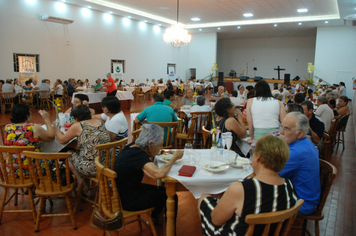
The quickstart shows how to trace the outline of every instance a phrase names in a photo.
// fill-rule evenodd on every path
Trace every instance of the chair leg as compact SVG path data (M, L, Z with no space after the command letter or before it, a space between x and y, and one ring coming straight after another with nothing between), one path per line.
M140 215L137 215L138 226L139 226L140 231L142 231L142 224Z
M70 217L73 227L74 230L77 230L76 222L74 216L72 209L71 203L69 198L69 194L65 195L66 202L68 209Z
M4 188L2 197L0 207L0 224L1 226L1 222L4 208L6 199L7 192L7 188Z
M307 227L308 220L304 219L303 222L302 230L302 234L300 235L305 236L306 227Z
M345 145L344 140L345 140L344 135L344 131L340 131L342 132L342 137L343 151L345 149Z
M18 189L15 189L15 199L14 206L17 206L18 204Z
M152 234L155 236L157 236L157 233L155 227L153 223L153 221L151 217L150 213L147 214L150 227L152 231Z
M36 224L36 213L35 208L33 195L32 190L32 188L27 188L28 193L30 200L30 204L31 208L34 221Z
M45 201L46 197L40 196L39 206L38 209L36 221L35 232L39 232L40 221L43 205L43 201Z
M315 223L315 236L319 236L320 235L319 230L319 221L316 220Z

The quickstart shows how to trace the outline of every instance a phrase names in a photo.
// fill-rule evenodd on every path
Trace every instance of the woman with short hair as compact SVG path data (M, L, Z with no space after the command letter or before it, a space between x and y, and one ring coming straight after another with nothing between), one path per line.
M293 207L297 200L293 186L290 180L282 178L278 174L284 167L289 158L289 148L285 140L270 135L266 135L257 140L255 151L252 160L252 166L255 173L254 177L245 180L241 182L237 181L230 185L224 193L215 195L203 194L199 199L198 203L204 235L213 235L217 232L221 235L245 235L249 225L245 223L246 215L253 214L281 211ZM254 231L254 235L262 235L265 225L256 225Z
M351 114L350 113L350 111L347 105L349 100L348 97L344 96L340 96L338 100L338 104L337 111L340 116L347 115Z
M76 94L74 97L73 107L69 108L65 113L71 113L74 107L75 108L77 106L81 105L85 105L88 106L89 98L86 94ZM91 113L91 115L95 115L95 110L91 108L89 108L89 109Z

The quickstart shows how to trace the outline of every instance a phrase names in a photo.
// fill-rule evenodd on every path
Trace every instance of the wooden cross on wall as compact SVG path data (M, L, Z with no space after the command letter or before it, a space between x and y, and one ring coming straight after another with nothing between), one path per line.
M278 80L280 80L280 71L282 70L286 70L284 68L280 68L280 66L279 66L276 68L273 69L278 71Z

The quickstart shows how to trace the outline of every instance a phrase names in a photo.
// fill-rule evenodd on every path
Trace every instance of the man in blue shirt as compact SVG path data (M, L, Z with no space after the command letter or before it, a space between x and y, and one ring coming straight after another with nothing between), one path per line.
M303 215L307 215L311 214L315 211L320 199L320 190L319 163L318 150L310 140L306 136L309 129L309 121L307 117L299 112L292 112L287 114L282 123L282 128L279 134L283 135L290 148L290 157L284 168L279 174L281 177L290 179L296 191L298 198L304 199L304 203L298 214Z

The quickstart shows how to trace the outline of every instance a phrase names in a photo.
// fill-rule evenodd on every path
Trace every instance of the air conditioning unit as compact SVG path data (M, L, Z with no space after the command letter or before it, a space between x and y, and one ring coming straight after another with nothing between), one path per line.
M40 17L41 20L46 21L57 23L64 24L69 24L74 22L74 20L67 19L51 16L50 16L47 14L41 14Z
M345 17L344 18L344 24L347 26L356 26L356 14L352 14L348 15Z

